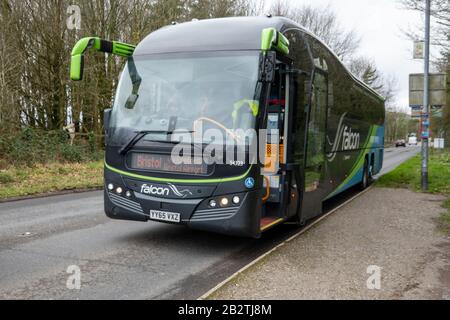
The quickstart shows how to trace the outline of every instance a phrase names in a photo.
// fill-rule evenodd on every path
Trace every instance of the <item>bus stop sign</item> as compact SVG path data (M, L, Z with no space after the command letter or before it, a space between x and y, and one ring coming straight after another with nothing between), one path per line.
M436 109L441 108L446 105L447 100L446 81L446 73L436 73L434 74L430 74L430 106L432 106ZM410 74L409 79L409 104L412 109L416 110L423 107L424 97L424 74Z

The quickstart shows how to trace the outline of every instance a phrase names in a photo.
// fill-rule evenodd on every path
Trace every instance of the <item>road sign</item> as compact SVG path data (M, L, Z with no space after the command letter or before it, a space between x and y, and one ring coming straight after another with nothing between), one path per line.
M422 108L418 109L412 109L411 113L411 117L417 119L423 118L422 117Z
M437 73L435 74L430 74L429 83L429 93L430 95L429 104L433 106L445 106L447 98L446 83L446 73ZM424 74L411 74L409 79L410 95L409 103L411 107L423 106L424 96Z
M423 41L414 41L414 52L413 59L424 59L424 48L425 42Z
M442 138L435 138L434 141L434 148L437 149L444 149L445 147L445 140Z

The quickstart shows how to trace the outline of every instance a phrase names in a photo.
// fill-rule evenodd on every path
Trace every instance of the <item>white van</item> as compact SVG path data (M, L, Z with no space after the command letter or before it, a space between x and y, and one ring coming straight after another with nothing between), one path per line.
M418 145L418 141L416 136L410 136L408 140L408 144L411 145L417 146Z

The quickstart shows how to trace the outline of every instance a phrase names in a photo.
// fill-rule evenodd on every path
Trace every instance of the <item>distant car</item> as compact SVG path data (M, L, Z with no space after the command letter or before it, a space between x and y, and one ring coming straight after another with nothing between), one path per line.
M411 145L417 146L418 144L418 142L417 137L413 136L409 137L409 139L408 144Z
M407 145L406 146L406 141L403 139L399 139L401 140L397 140L395 144L396 148L401 147L406 147Z

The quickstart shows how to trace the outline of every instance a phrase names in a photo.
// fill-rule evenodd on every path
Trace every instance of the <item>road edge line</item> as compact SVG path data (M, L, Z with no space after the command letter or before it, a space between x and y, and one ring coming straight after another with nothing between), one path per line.
M372 190L375 186L373 185L361 192L356 195L332 210L319 218L296 234L279 244L267 252L257 258L245 266L223 281L200 297L196 300L202 301L207 299L230 282L249 269L270 255L294 240L308 231L333 214L353 201L358 198Z

